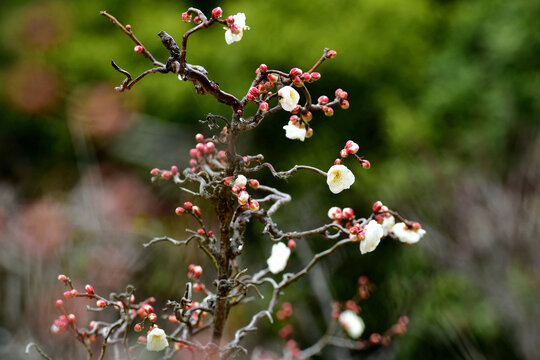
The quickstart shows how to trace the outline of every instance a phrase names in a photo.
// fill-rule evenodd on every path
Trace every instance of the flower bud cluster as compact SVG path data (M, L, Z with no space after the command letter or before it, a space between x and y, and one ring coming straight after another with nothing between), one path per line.
M175 214L179 216L184 214L185 213L190 213L196 217L200 217L201 215L201 210L199 206L195 205L194 206L191 202L187 201L188 202L184 202L183 207L179 206L175 208Z
M203 272L203 268L199 265L191 264L188 267L188 278L193 279L199 279L201 276Z
M244 175L240 174L233 182L231 177L225 177L223 181L225 185L231 186L232 193L236 195L238 203L243 211L247 210L251 210L255 211L259 210L259 203L254 199L250 195L247 190L247 185L255 189L259 187L259 181L255 179L247 179Z

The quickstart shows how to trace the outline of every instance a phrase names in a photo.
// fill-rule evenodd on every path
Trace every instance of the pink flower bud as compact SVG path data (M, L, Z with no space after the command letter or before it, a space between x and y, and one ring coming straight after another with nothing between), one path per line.
M171 167L171 172L174 176L175 175L179 173L178 167L174 165L172 166Z
M92 285L88 284L85 286L85 290L87 294L94 294L94 289Z
M333 108L329 107L326 107L326 110L323 110L326 116L329 117L333 116L334 115L334 111Z
M207 236L213 236L213 231L211 230L209 230L207 234L209 235Z
M351 140L347 141L347 142L345 147L348 153L351 154L355 154L357 153L359 149L359 145Z
M259 109L264 112L268 110L269 108L269 107L268 103L263 101L259 105Z
M203 268L201 266L197 265L193 267L193 276L198 279L202 275L203 271Z
M198 143L195 148L196 148L196 150L200 153L204 153L205 145L202 143Z
M327 52L327 56L325 57L329 58L333 58L336 57L337 53L335 50L330 50Z
M289 75L290 73L291 77L296 77L302 75L302 70L296 67L291 69Z
M298 87L302 87L304 84L304 83L300 77L298 76L297 76L292 79L292 81L294 86Z
M348 153L346 149L342 149L340 152L340 156L343 158L346 158L348 155Z
M254 188L254 189L258 188L260 184L258 180L256 179L250 179L249 182L250 187Z
M204 229L200 228L197 230L197 233L202 236L203 235L205 235L205 233Z
M55 303L56 306L60 308L61 307L63 306L63 300L59 299L57 299Z
M268 81L269 81L273 83L277 82L278 78L278 75L273 73L271 73L267 75L267 77Z
M193 286L193 290L196 292L200 292L204 289L203 288L202 284L198 283L195 283Z
M141 332L142 330L143 329L141 324L139 323L138 323L134 325L134 331L137 332Z
M335 96L339 98L341 98L341 93L344 91L340 88L339 88L335 90Z
M249 91L249 93L256 97L257 96L260 94L259 89L255 87L251 87Z
M411 225L411 229L415 231L421 229L421 227L420 223L417 222L413 222Z
M190 166L192 167L196 167L197 165L197 160L193 159L192 158L189 162Z
M241 33L242 31L238 25L231 25L230 29L232 33L237 35Z
M287 244L287 245L292 251L295 250L296 246L296 242L292 239L289 239L288 243Z
M302 120L304 120L306 122L312 121L311 120L313 116L311 112L309 111L302 113L301 116Z
M150 171L151 175L155 176L159 175L160 172L158 168L154 168Z
M140 45L136 45L134 48L134 52L137 53L142 53L143 51L143 47Z
M229 26L230 25L234 24L234 20L235 21L233 16L228 16L226 20L226 22Z
M249 92L246 96L247 100L249 101L253 101L255 100L255 96L254 96L250 93Z
M74 324L76 320L76 316L73 314L69 314L67 317L68 322L72 324Z
M261 64L258 69L260 73L265 73L268 69L267 65L265 64Z
M154 322L157 320L157 315L154 313L150 313L149 315L148 313L148 317L147 315L149 321Z
M306 129L306 133L305 137L307 138L311 138L312 137L314 132L313 128L310 127Z
M235 185L231 188L231 191L234 193L239 193L241 189L239 186Z
M199 16L196 16L194 19L194 23L199 24L202 22L202 21Z
M322 105L324 105L328 103L329 102L329 98L327 96L323 95L318 98L318 103Z
M152 305L148 304L144 304L142 308L143 308L143 311L147 314L153 313L154 311L154 309Z
M342 90L339 94L340 95L336 95L341 99L344 100L348 97L348 93L347 92Z
M301 78L303 81L310 82L311 80L311 74L309 73L303 73L301 76Z
M204 137L203 134L197 133L195 136L195 140L198 142L202 142L204 141Z
M289 120L293 125L297 126L299 123L300 118L296 115L291 115Z
M226 152L222 150L220 151L218 151L217 156L219 158L225 160L227 157Z
M166 170L162 172L161 176L162 178L167 180L171 178L172 177L172 173L170 171Z
M350 106L349 101L347 100L341 100L340 103L340 107L344 110L348 109Z
M76 289L72 289L70 292L72 297L76 297L78 295L78 291Z
M222 16L223 12L221 8L222 7L217 7L212 10L212 15L214 18L218 18Z
M193 148L191 148L189 153L191 157L195 157L194 158L198 156L199 153L197 149Z
M342 159L337 159L334 161L334 165L340 165L342 161L340 160Z
M183 207L184 205L185 210L190 211L192 210L193 205L192 203L188 201L189 202L184 202Z
M179 322L175 315L169 315L168 319L170 323L174 324Z
M126 24L125 28L127 29L125 30L131 31L131 25L130 24Z
M192 208L193 214L200 217L201 213L201 211L199 207L197 206L193 206Z
M208 152L213 152L215 149L215 144L212 142L207 142L206 144L206 148Z
M62 274L59 274L57 278L59 281L63 282L67 281L67 279L66 275Z
M365 169L369 169L370 167L370 162L367 160L361 160L361 166Z
M191 20L192 16L190 13L186 12L183 12L181 16L183 21L187 23L188 22Z
M255 199L254 201L253 199L249 201L249 206L250 210L254 211L258 211L259 209L259 204Z
M344 208L342 212L343 216L348 220L350 220L354 219L355 215L353 209L351 208Z
M182 215L184 212L185 211L184 208L181 207L177 207L175 210L176 215Z
M380 212L383 206L383 203L381 201L377 201L373 204L372 209L374 213L376 213Z
M101 299L100 299L96 301L96 306L99 308L105 308L107 304L105 300Z
M291 112L293 114L297 114L299 113L301 109L301 105L296 105Z
M249 198L249 195L247 191L240 191L240 193L238 195L238 203L241 205L243 205L247 203Z
M313 72L312 74L311 72L311 80L312 82L315 81L319 80L321 78L321 74L317 72Z
M137 339L138 342L141 343L146 343L147 339L147 337L145 336L139 336Z

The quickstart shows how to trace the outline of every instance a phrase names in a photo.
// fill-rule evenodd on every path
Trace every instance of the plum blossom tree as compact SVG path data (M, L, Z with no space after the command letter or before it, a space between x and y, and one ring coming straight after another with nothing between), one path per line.
M127 359L135 358L134 352L141 348L162 353L166 360L185 348L211 359L231 359L241 357L249 352L242 344L249 333L255 331L262 321L286 320L292 316L292 305L284 302L279 310L278 302L285 289L307 274L314 265L340 248L354 243L359 244L361 254L374 251L383 237L395 238L409 244L417 242L425 233L418 223L409 221L377 201L366 218L357 217L351 208L332 207L328 212L330 222L313 229L292 231L283 231L272 218L277 211L291 200L291 195L259 182L255 175L267 169L276 179L286 179L301 170L310 171L326 179L330 191L336 194L350 188L355 180L353 172L343 164L346 159L352 159L365 169L370 167L369 161L357 155L360 146L350 139L339 152L339 156L327 172L312 166L298 165L287 171L278 171L259 154L253 155L238 154L236 140L246 132L253 130L266 118L283 110L291 113L285 134L289 139L303 141L314 134L311 122L314 112L321 111L327 116L332 116L335 108L348 109L347 91L337 89L332 100L326 95L319 96L316 104L312 99L308 86L322 77L316 71L323 62L336 56L336 51L327 49L307 72L295 66L288 72L271 69L263 63L256 69L254 78L244 97L238 98L226 92L212 80L203 66L190 64L186 60L188 39L195 33L217 24L224 25L226 43L231 44L241 40L247 27L245 14L241 13L222 19L222 8L215 8L209 18L196 8L190 8L182 14L183 21L196 24L184 33L180 45L164 30L157 34L170 54L165 62L158 61L137 38L129 25L124 25L107 12L101 13L126 34L135 44L134 51L146 57L154 66L135 77L112 61L112 67L126 77L116 89L120 92L131 89L138 81L153 73L173 74L182 81L191 82L197 93L210 95L231 109L230 118L209 113L202 122L216 132L210 138L198 133L195 137L196 144L190 151L191 161L181 172L175 164L169 169L154 168L150 171L153 181L169 181L195 199L204 199L212 203L215 215L203 213L198 205L187 201L173 211L179 216L191 216L197 224L197 229L186 229L190 236L182 241L166 236L154 238L143 246L148 247L163 243L174 246L185 246L193 242L205 253L217 274L213 284L205 284L200 280L204 269L199 265L191 264L188 268L189 279L182 297L166 301L167 311L155 309L155 298L137 299L132 286L106 297L98 294L90 284L82 291L77 290L68 276L59 275L58 280L65 284L64 300L58 298L56 305L61 314L51 327L53 333L70 332L85 348L89 358L105 359L108 347L119 347ZM284 326L279 335L287 339L283 356L287 358L308 358L329 345L359 350L389 342L393 336L406 332L407 318L401 318L383 334L372 334L364 340L360 339L369 324L365 325L360 315L359 302L368 298L372 289L366 277L360 277L356 294L347 303L332 303L332 323L323 337L309 348L301 349L291 338L291 325ZM239 268L236 259L246 255L244 249L245 233L250 220L256 220L265 226L262 234L274 243L265 268L257 269ZM322 236L332 243L327 249L314 255L305 267L296 272L283 273L298 241L311 236ZM248 323L235 330L233 338L223 341L224 328L232 308L252 301L259 301L262 305ZM87 326L78 323L76 315L69 312L66 302L76 298L89 302L88 310L98 312L109 310L117 314L117 321L93 321ZM262 298L261 286L270 286L272 290L269 300ZM34 347L43 358L50 359L36 344L29 344L27 351ZM213 216L219 221L219 227L211 228L207 219ZM256 103L256 110L250 114L247 110L248 103ZM134 339L137 332L145 334Z

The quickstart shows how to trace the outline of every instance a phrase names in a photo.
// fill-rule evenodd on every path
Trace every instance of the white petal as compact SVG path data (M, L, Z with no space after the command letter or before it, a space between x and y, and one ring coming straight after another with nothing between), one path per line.
M381 225L376 222L375 220L371 220L366 226L365 231L365 238L360 243L360 250L362 254L374 251L380 242L383 235L384 231Z
M382 225L384 231L383 236L387 236L389 232L391 232L393 227L395 223L395 218L392 216L386 216L388 217L384 217Z
M239 31L241 32L239 34L235 34L229 29L227 29L225 33L225 39L228 45L241 40L243 35L243 31Z
M168 342L164 330L159 328L154 328L147 336L147 350L150 351L160 351L164 349L168 346Z
M339 316L338 320L340 324L345 330L351 338L355 339L359 338L365 329L365 325L362 319L351 310L344 310Z
M327 179L327 183L332 193L336 194L346 189L349 189L352 184L354 183L355 179L354 175L346 166L342 165L334 165L328 170Z
M401 222L393 225L392 231L394 234L401 242L409 244L413 244L417 242L424 236L426 232L424 229L420 229L416 230L408 229L405 223Z
M237 13L237 14L233 16L234 20L234 24L238 26L243 30L245 27L246 29L246 18L245 13Z
M300 95L299 94L295 89L290 86L283 86L278 92L278 94L280 98L280 103L283 109L290 112L291 111L295 108L298 103L300 99Z
M276 274L284 270L287 264L288 259L290 255L291 251L284 243L280 242L274 245L273 244L271 255L267 260L267 262L270 272Z
M286 130L286 132L285 136L290 139L293 140L298 140L303 141L305 140L306 132L307 132L305 128L300 128L294 125L289 121L288 125L282 127Z

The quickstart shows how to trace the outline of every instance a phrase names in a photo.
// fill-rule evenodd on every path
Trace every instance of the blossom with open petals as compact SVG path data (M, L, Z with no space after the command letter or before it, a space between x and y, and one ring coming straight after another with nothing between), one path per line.
M344 310L339 316L338 320L340 324L351 338L355 339L359 338L365 329L365 325L362 319L351 310Z
M226 28L225 37L226 42L230 45L234 42L240 41L242 39L244 30L249 30L249 28L246 24L246 17L244 13L238 13L232 17L234 18L234 22L231 26Z
M290 139L293 140L297 140L304 141L307 132L305 128L301 128L295 125L290 121L287 125L283 126L283 128L286 132L285 136Z
M288 259L291 253L290 247L289 249L284 243L280 242L273 245L270 258L267 259L267 263L270 271L274 274L276 274L284 270L287 264Z
M384 232L383 227L374 220L371 220L366 226L364 231L365 235L365 239L360 242L360 250L362 254L374 251L380 242Z
M147 338L147 350L152 351L159 351L163 350L168 346L168 342L164 330L156 327L151 331L148 333Z
M342 165L334 165L328 170L327 179L327 183L332 193L336 194L346 189L349 189L355 180L355 176L346 166Z
M295 89L290 86L285 86L278 90L278 95L280 98L280 103L283 109L290 112L295 108L298 103L300 99L300 95Z
M417 242L425 235L426 231L420 228L416 229L409 228L404 222L400 222L393 225L392 231L394 234L401 242L409 244L413 244Z

